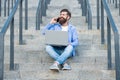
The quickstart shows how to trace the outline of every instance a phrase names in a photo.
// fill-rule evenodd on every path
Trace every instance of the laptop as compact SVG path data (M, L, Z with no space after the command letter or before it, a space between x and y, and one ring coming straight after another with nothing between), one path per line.
M68 32L66 31L59 31L51 30L47 30L45 36L45 44L47 44L55 46L67 46L68 44Z

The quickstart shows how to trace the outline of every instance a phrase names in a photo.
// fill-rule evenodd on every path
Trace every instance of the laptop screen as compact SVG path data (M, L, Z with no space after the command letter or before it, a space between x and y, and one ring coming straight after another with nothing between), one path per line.
M45 44L54 45L64 46L68 45L68 32L66 31L59 31L51 30L47 30L45 36Z

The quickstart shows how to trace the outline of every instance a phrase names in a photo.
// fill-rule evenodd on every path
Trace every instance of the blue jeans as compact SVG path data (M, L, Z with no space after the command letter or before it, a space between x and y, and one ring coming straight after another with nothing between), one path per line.
M65 47L57 47L49 45L47 45L46 48L46 52L54 59L61 64L62 64L69 58L67 57L71 57L72 56L73 46L69 45Z

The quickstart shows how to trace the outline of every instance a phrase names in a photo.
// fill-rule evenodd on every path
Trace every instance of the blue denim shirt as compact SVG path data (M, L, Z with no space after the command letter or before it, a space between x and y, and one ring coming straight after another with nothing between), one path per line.
M78 35L75 27L70 24L68 24L68 30L69 38L68 36L69 40L68 38L69 43L73 46L74 50L73 51L73 56L75 56L75 48L78 44ZM42 31L42 34L45 35L45 31L48 30L62 30L62 28L60 24L56 23L54 24L49 24L46 26L45 27Z

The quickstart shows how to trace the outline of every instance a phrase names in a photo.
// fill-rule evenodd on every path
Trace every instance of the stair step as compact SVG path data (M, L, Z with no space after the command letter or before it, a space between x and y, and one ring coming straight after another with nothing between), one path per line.
M39 80L37 79L44 80L57 80L55 79L60 80L80 80L78 79L85 80L98 80L96 79L101 80L108 80L106 79L112 80L116 80L114 79L115 75L115 71L113 70L109 70L109 71L104 69L98 68L98 69L96 68L100 66L99 65L96 67L94 66L95 64L87 66L87 67L86 69L86 65L82 64L71 64L72 68L72 70L68 71L61 71L58 73L59 72L54 72L48 69L50 68L48 66L52 65L50 64L28 64L30 65L26 64L22 64L24 65L21 65L20 70L19 70L15 72L13 71L14 72L10 71L12 72L7 71L4 73L8 76L4 78L7 79L19 79L26 80L30 79ZM12 74L11 76L11 72L15 75L13 76ZM95 75L98 74L100 75ZM64 76L65 75L67 76Z
M55 0L51 0L50 4L48 5L57 6L68 6L69 3L69 7L80 6L79 5L77 0L72 0L70 3L69 0L64 0L66 1L62 0L56 2ZM73 6L71 6L71 5L72 5Z
M39 71L37 70L41 71L45 71L50 69L49 68L53 63L54 62L46 63L48 62L44 63L19 63L21 64L15 63L15 67L16 67L15 71ZM102 63L87 63L89 64L81 63L69 63L69 64L71 67L73 71L82 70L107 70L107 65L105 65ZM5 65L5 71L7 72L8 71L9 73L9 65L7 62Z
M58 9L50 8L51 9L47 9L47 14L46 12L47 16L51 16L54 17L56 16L54 15L59 16L60 10L64 8L62 7ZM74 17L81 16L82 15L81 11L79 7L75 8L70 9L70 11L73 17L76 16ZM54 12L54 13L53 14L53 12Z

